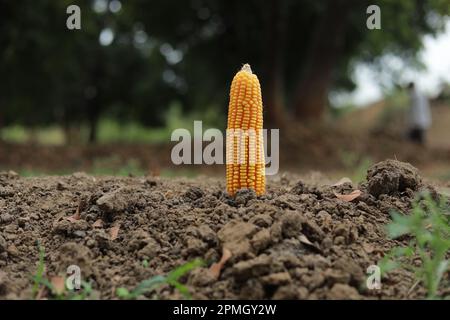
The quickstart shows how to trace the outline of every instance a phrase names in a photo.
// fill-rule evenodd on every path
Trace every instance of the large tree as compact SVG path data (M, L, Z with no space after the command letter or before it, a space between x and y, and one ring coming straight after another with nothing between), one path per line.
M261 79L265 107L265 121L267 126L282 126L287 119L294 118L298 120L319 119L327 108L329 91L352 87L351 75L354 64L363 60L378 65L381 57L390 54L412 62L421 46L423 35L436 33L442 30L443 17L450 13L450 2L446 0L301 0L226 0L151 0L123 1L121 10L93 10L94 0L44 0L40 1L0 1L0 89L0 119L6 123L18 122L31 126L57 122L69 129L82 123L90 126L89 141L95 141L99 118L103 116L114 117L121 121L133 119L148 125L161 125L171 100L179 100L186 112L222 108L221 113L225 115L228 88L232 77L243 63L250 63ZM66 8L70 3L80 5L82 14L82 30L70 31L65 28ZM382 30L369 30L366 26L368 4L376 4L381 8ZM99 44L99 35L107 27L116 35L110 45ZM107 7L114 0L97 0Z
M149 33L185 51L185 58L176 69L180 76L196 86L189 93L189 100L196 99L198 94L205 97L200 88L207 88L207 96L212 99L215 91L223 94L233 73L239 68L239 64L249 62L260 76L263 87L267 123L279 126L287 117L287 111L292 113L297 120L319 119L327 106L329 90L352 86L351 73L353 64L360 61L377 62L378 57L388 54L398 55L411 60L421 47L423 35L442 31L444 17L450 14L450 2L443 0L380 0L376 1L362 0L310 0L296 1L292 0L244 1L235 0L221 1L216 0L184 2L174 0L154 1L150 2L141 0L135 3L136 19L142 21ZM381 8L382 30L369 30L366 26L367 15L366 10L370 4L376 4Z

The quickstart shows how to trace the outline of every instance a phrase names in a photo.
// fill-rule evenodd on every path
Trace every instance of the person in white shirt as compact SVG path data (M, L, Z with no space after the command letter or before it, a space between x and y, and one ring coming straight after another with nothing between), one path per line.
M415 143L424 144L425 142L426 131L428 130L431 125L432 121L431 117L430 106L427 98L417 89L415 84L412 81L408 86L409 95L410 99L410 106L408 116L409 129L408 136L409 140Z

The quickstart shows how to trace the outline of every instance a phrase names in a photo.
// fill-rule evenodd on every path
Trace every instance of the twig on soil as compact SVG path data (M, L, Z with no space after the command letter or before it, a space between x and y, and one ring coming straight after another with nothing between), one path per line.
M420 279L416 281L411 287L408 291L406 295L408 297L417 286L420 282L421 281Z

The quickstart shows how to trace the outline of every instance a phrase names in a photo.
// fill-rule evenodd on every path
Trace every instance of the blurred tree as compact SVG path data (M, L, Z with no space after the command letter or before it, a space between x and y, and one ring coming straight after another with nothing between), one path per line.
M423 35L437 32L443 29L443 17L450 14L450 3L445 0L380 0L376 1L360 0L306 0L302 1L286 0L282 1L272 0L262 2L256 0L242 1L196 0L179 2L175 0L151 1L138 0L134 5L136 18L142 22L150 33L159 39L184 52L184 59L175 67L178 76L190 86L188 101L194 104L203 98L224 102L220 97L213 97L214 93L222 94L240 63L250 62L260 77L262 83L268 124L280 126L286 118L285 110L291 110L298 120L317 119L322 116L328 102L328 94L331 89L352 88L351 73L354 63L360 61L378 62L378 57L391 53L406 59L413 59L420 48ZM369 30L366 26L366 9L371 4L379 4L382 14L382 30Z
M14 2L1 2L0 13L2 28L0 35L0 73L7 76L0 79L2 111L5 123L20 123L30 127L57 122L63 126L67 136L66 140L71 141L71 133L83 123L88 124L89 130L88 141L95 142L97 138L97 126L101 116L117 116L124 120L131 119L133 115L141 116L152 102L150 98L143 103L140 98L149 96L148 92L156 95L160 81L160 73L155 77L147 73L155 59L151 57L151 53L138 46L135 42L134 20L123 10L111 9L111 1L93 1L89 0L75 1L81 8L81 30L67 30L66 25L66 9L73 1L58 1L44 0L37 2L18 1ZM162 125L163 117L146 115L146 122L152 125ZM171 93L166 93L164 102L152 107L152 109L162 108L164 104L168 104Z
M265 120L268 127L280 127L292 115L298 120L319 119L327 108L329 91L354 87L351 77L355 63L363 61L382 66L380 57L391 54L412 62L422 45L422 35L439 32L443 26L443 17L450 14L450 3L446 0L326 0L242 1L198 0L180 1L176 0L130 1L109 0L13 1L0 0L0 118L6 124L16 122L31 126L59 122L68 132L84 123L90 125L89 141L95 142L99 117L114 117L120 121L138 120L147 125L163 125L167 108L173 100L180 102L186 112L221 108L225 114L228 86L240 63L250 63L261 79L266 114ZM77 3L81 9L81 31L71 31L66 28L66 6ZM366 9L369 4L377 4L381 7L382 30L368 30L366 26Z

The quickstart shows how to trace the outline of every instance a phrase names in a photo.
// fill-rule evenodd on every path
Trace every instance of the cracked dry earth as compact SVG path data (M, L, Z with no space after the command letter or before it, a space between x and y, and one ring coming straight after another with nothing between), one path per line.
M165 274L184 263L199 257L207 263L205 267L195 269L181 279L189 289L194 299L357 299L422 298L426 292L419 285L411 293L407 293L415 281L412 274L402 270L389 274L383 281L381 290L368 290L365 285L367 267L378 262L388 250L400 242L386 239L384 228L389 221L391 209L406 213L416 192L424 188L431 188L423 183L418 171L409 164L389 160L375 165L367 172L367 181L358 186L349 182L333 186L286 175L268 181L267 195L258 197L250 190L241 190L234 199L226 196L224 181L206 178L188 179L171 179L155 177L120 178L114 177L94 177L81 173L60 177L21 178L13 172L0 173L0 299L31 299L32 276L36 271L39 255L36 240L45 248L45 277L64 275L68 266L74 264L80 266L83 280L90 281L94 290L93 296L102 299L114 299L117 287L132 289L141 281L153 276ZM183 298L175 289L165 285L141 297L166 299ZM224 265L218 278L214 277L207 267L221 259L223 248L229 249L233 255ZM362 195L349 202L341 200L334 193L347 194L356 189L362 190Z

